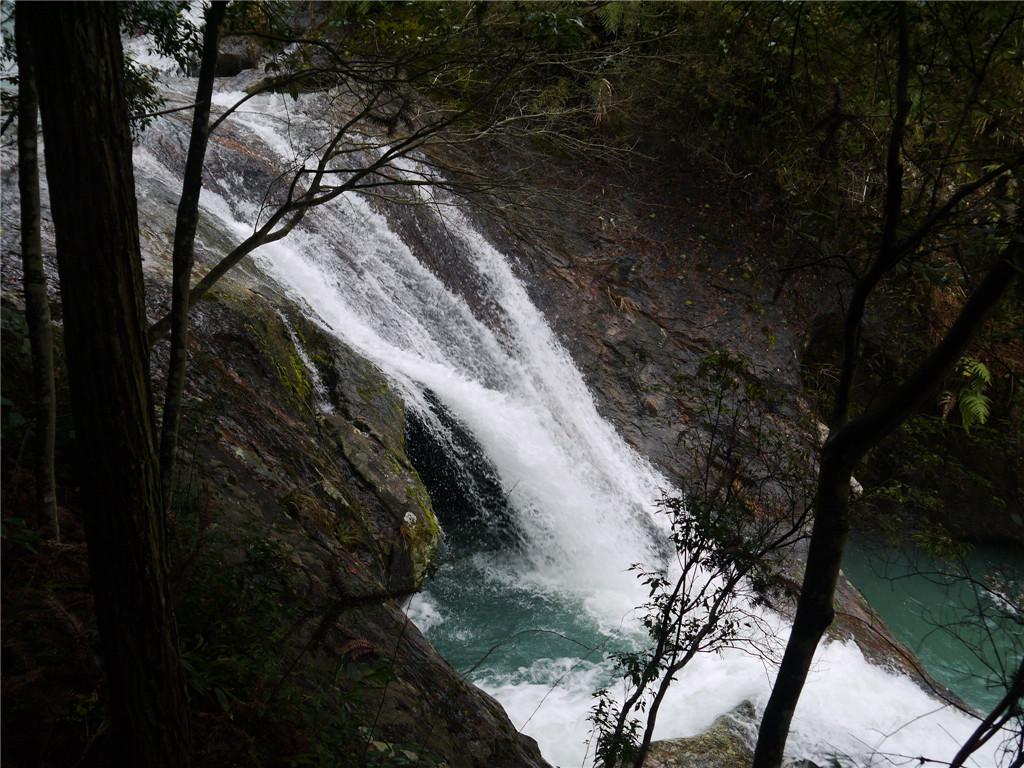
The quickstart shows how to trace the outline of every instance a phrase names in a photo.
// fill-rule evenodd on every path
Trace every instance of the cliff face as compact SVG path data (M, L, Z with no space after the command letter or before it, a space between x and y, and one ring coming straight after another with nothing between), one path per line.
M406 427L402 401L373 366L311 324L297 308L265 286L255 288L243 277L226 285L215 302L200 306L195 324L196 363L190 396L196 413L213 401L213 431L197 443L195 463L227 525L280 543L310 587L313 603L325 609L290 641L303 658L296 673L310 689L359 694L361 716L373 720L373 732L383 744L413 744L453 766L529 766L545 764L532 740L517 734L498 703L461 678L432 648L397 606L422 580L439 533L428 496L406 455ZM584 219L562 228L561 239L506 243L522 259L523 277L572 352L605 414L637 449L677 477L693 469L679 446L680 433L693 428L691 402L678 385L678 374L693 372L701 355L724 349L749 356L751 381L787 394L771 417L791 430L795 442L816 440L799 379L800 318L792 304L773 301L774 286L756 272L774 257L764 232L721 232L721 218L697 213L651 234L598 232ZM845 581L837 597L840 613L833 634L855 639L870 659L901 668L935 690L915 660L851 586ZM392 664L383 690L365 687L359 678L339 685L338 669L356 669L367 662ZM637 195L632 223L650 222L649 201ZM799 583L798 555L780 578L791 589ZM393 218L416 218L416 208L392 211ZM785 613L793 606L781 597L774 607ZM508 238L508 232L494 228L494 239Z
M439 534L429 497L405 454L403 404L371 365L309 324L281 298L242 289L201 307L196 323L194 372L188 395L194 418L194 454L188 458L193 483L204 489L212 524L274 546L290 574L302 579L308 614L281 652L296 659L295 677L308 689L338 700L357 693L360 718L372 731L371 743L416 745L417 753L456 766L544 766L534 742L516 732L498 703L468 683L435 652L399 607L421 583ZM386 670L376 681L365 680L367 664Z
M404 404L374 367L315 327L286 299L240 275L219 285L216 298L196 308L180 486L189 503L177 523L183 533L182 579L208 601L223 598L216 575L238 573L263 614L250 625L275 640L275 675L284 675L301 695L317 696L321 713L346 712L361 730L359 744L382 752L416 744L416 754L465 767L546 765L532 740L518 734L497 702L465 681L427 642L399 608L424 577L439 533L428 496L406 454ZM690 470L678 437L692 427L693 405L678 385L679 373L693 373L701 355L724 349L750 357L749 380L787 394L773 417L790 429L797 444L816 441L798 374L807 296L778 282L771 271L786 258L771 248L771 227L698 173L667 175L664 168L639 166L629 180L602 169L584 189L596 203L622 211L613 219L564 214L547 222L552 237L513 238L514 221L491 226L492 237L518 256L532 293L583 372L603 413L632 445L674 477ZM159 211L173 211L174 200L156 189L145 192L148 227L143 233L152 296L164 293L166 236L174 227ZM892 663L894 638L878 635L880 623L848 584L838 598L850 631L873 658ZM218 638L198 634L199 621L212 609L200 599L182 625L187 653ZM5 291L17 291L16 233L5 223L4 264ZM206 251L223 250L224 233L202 232ZM5 179L6 220L16 221L11 179ZM239 632L250 619L227 604L232 632ZM229 701L227 712L240 721L243 713Z

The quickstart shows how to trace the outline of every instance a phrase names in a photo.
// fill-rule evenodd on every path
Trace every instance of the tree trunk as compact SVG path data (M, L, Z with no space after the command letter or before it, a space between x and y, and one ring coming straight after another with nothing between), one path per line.
M176 450L187 361L189 300L203 166L208 142L212 89L216 69L220 26L226 10L226 2L213 2L206 12L203 45L190 141L183 180L182 192L177 211L173 251L171 329L171 343L160 444L161 496L165 509L170 509Z
M56 506L55 445L56 404L52 336L52 325L41 246L39 180L37 151L38 99L29 43L22 24L15 18L15 32L19 78L18 101L18 170L25 311L32 356L36 451L35 467L36 518L39 526L46 529L55 541L60 541L60 529Z
M962 768L966 760L989 740L998 735L1006 722L1018 716L1019 708L1024 698L1024 658L1019 664L1016 672L1011 679L1004 696L982 722L958 752L948 768ZM1018 750L1009 768L1016 768L1024 763L1024 741L1018 745ZM1018 739L1024 740L1024 734L1018 732Z
M829 432L821 452L812 531L804 577L793 626L780 669L761 722L752 768L777 768L781 766L791 722L817 646L835 616L832 603L850 527L849 512L850 483L854 467L867 452L911 417L961 356L975 333L983 326L1021 269L1023 246L1013 241L1009 242L986 277L970 297L941 341L889 398L856 418L850 419L852 381L860 359L861 322L871 293L882 279L971 192L978 190L981 179L958 190L937 213L903 241L897 240L903 213L902 143L909 111L910 35L907 6L897 4L898 52L894 117L889 137L886 167L886 192L880 241L874 259L856 283L847 309L844 333L844 355Z
M988 274L971 295L953 324L940 342L890 398L875 408L833 430L822 449L814 510L814 520L806 567L794 624L773 690L761 722L752 768L777 768L781 765L792 718L817 646L833 618L832 602L850 526L849 515L850 478L857 463L869 450L911 417L962 356L973 336L987 321L1016 278L1024 272L1024 244L1010 241Z
M838 580L843 553L849 533L849 494L853 463L837 443L829 442L822 450L814 508L815 514L804 577L793 626L780 668L761 722L753 764L754 768L776 768L781 765L793 715L817 646L834 617L833 598Z
M16 8L34 54L46 150L46 167L57 245L71 401L78 443L77 468L80 474L92 586L108 683L117 765L178 768L188 763L189 730L183 676L168 585L164 521L161 512L153 405L146 334L136 205L117 7L111 3L23 3Z

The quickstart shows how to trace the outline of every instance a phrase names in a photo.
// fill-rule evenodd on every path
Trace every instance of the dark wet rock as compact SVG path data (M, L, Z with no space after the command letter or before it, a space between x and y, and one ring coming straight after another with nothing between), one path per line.
M446 434L444 439L428 427L423 416L411 411L406 420L407 453L429 493L433 508L444 531L445 543L456 548L464 546L475 551L509 550L518 547L522 541L520 528L496 471L483 450L469 430L433 394L427 393L426 397L434 416L442 424Z
M235 52L223 51L218 54L215 72L217 77L232 77L247 69L255 67L257 63L257 57L244 51Z

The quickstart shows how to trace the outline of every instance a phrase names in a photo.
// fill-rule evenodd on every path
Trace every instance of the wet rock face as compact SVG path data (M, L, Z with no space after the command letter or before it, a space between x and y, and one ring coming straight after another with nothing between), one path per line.
M388 542L393 584L421 586L437 545L440 532L429 495L407 456L405 440L405 416L402 402L379 372L369 363L344 346L333 343L330 365L318 357L325 369L327 394L335 412L321 415L318 419L319 432L336 447L378 500L382 509L388 513L387 521L378 534L379 540Z
M223 51L218 55L215 73L217 77L232 77L247 69L254 67L257 63L257 57L251 53L243 51L233 52L227 51Z
M496 472L472 434L434 397L428 394L428 401L447 434L444 440L432 431L424 418L412 411L406 416L406 451L428 491L435 512L444 532L444 540L457 548L488 551L506 550L520 546L522 535Z
M373 727L373 740L415 746L415 752L440 760L452 768L548 768L533 739L519 735L499 704L467 681L438 655L402 611L399 602L416 588L439 535L430 500L404 452L405 423L402 403L371 364L323 335L280 297L236 287L197 307L188 399L202 435L190 465L210 487L217 525L274 543L301 576L311 601L340 608L328 624L318 619L298 631L282 657L301 659L291 676L329 701L359 695L361 713ZM386 663L393 669L385 686L359 686L358 675L338 674L370 662ZM299 346L318 374L317 383L300 361Z
M561 212L549 222L551 236L542 242L518 239L506 225L480 222L495 243L517 256L530 292L582 372L599 410L628 442L673 480L690 476L694 470L693 456L685 450L686 436L698 430L694 395L679 385L681 375L694 375L701 357L721 350L743 355L752 360L744 382L778 394L768 419L791 436L795 450L808 450L812 461L819 439L801 376L805 340L810 339L816 349L826 349L835 341L834 315L824 314L820 292L814 302L781 282L776 271L790 257L774 248L767 227L714 212L729 209L720 192L693 178L665 184L654 170L647 176L637 167L633 188L615 190L627 212L613 226ZM901 668L927 690L937 690L908 649L901 644L844 578L836 597L839 619L831 636L854 639L872 662ZM799 543L788 556L777 581L784 587L771 606L785 616L794 613L806 547ZM613 196L611 180L599 175L592 185L605 200Z

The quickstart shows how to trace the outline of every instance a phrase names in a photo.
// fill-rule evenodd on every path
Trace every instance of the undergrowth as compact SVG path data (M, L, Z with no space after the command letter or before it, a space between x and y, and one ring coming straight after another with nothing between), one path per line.
M237 533L217 525L208 488L195 495L177 516L172 570L179 634L191 710L194 766L393 766L437 764L417 746L392 744L373 736L373 723L363 713L376 711L370 700L381 695L393 671L390 662L378 648L346 628L340 619L349 606L329 590L316 590L284 544L254 529ZM43 541L17 518L8 518L3 525L3 762L5 766L88 766L110 765L109 710L90 593L86 549L79 527L70 526L65 544ZM323 649L336 659L332 680L318 680L306 674L303 659Z

